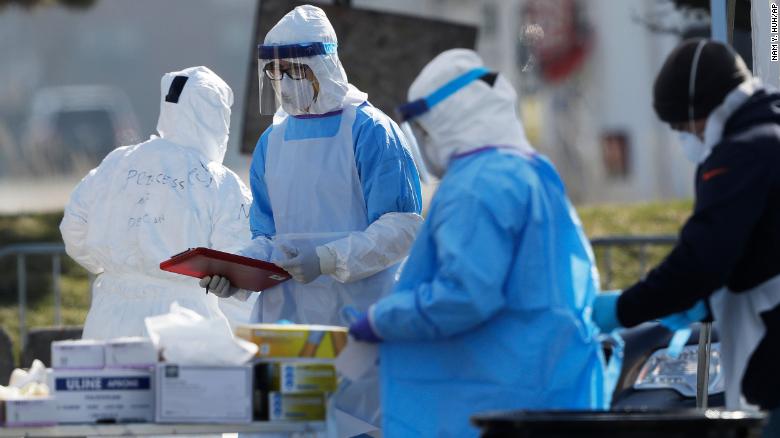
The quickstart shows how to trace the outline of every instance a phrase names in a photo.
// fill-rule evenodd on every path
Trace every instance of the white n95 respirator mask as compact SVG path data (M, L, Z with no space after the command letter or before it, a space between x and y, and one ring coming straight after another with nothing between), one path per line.
M292 115L307 114L314 100L314 88L312 83L307 79L301 79L299 80L291 79L285 76L279 82L279 92L281 104L285 112Z
M678 132L678 139L682 147L684 154L689 161L697 165L701 163L707 152L704 142L696 135L689 132Z

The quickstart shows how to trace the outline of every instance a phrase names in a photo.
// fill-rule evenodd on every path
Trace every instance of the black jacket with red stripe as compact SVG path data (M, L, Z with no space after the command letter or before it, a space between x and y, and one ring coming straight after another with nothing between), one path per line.
M696 199L693 213L682 229L678 243L667 258L644 279L623 293L618 302L618 320L627 327L685 310L725 286L735 293L745 292L780 274L780 93L759 90L731 115L725 123L722 139L696 171ZM766 336L755 353L765 356L751 358L750 376L744 375L742 392L750 402L769 409L780 405L780 335L780 307L761 314L767 329ZM758 382L757 388L749 389L745 381Z

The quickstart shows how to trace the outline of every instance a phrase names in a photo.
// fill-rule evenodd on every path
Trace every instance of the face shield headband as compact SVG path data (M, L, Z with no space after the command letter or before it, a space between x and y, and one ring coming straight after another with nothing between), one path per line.
M258 59L264 61L278 59L301 58L314 56L335 54L337 51L337 43L309 42L307 43L302 43L283 45L258 45Z
M426 97L418 99L400 106L396 109L402 122L406 122L418 117L427 112L436 105L457 92L474 81L483 77L491 74L487 69L480 67L469 71L453 79Z

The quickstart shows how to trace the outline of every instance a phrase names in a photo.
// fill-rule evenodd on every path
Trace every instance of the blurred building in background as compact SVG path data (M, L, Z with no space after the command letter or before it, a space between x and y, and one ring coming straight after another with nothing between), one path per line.
M671 131L658 122L652 108L652 82L663 61L688 27L709 25L706 12L678 10L670 0L485 0L477 2L464 0L393 1L397 9L426 15L459 20L479 25L478 50L488 64L509 76L520 92L521 113L530 141L542 152L550 157L563 175L572 198L577 202L620 202L692 196L693 167L684 158Z
M239 132L243 102L243 91L251 49L250 42L256 2L252 0L111 0L96 0L82 8L70 8L55 4L23 7L12 4L0 9L0 160L0 212L32 210L51 210L62 208L75 184L114 147L139 142L154 134L159 111L160 79L164 73L195 65L208 65L230 84L237 98L233 108L232 131ZM249 158L239 155L236 138L231 138L225 163L245 174Z
M74 184L113 147L145 139L154 134L159 107L159 80L163 73L194 65L208 65L231 85L236 96L226 163L246 179L249 157L240 155L239 145L247 75L254 52L252 34L257 4L256 0L95 0L87 8L75 9L56 5L27 8L11 5L0 9L0 136L0 212L61 209ZM707 24L707 11L681 10L668 0L353 0L351 6L452 21L478 26L477 49L489 66L506 74L520 91L520 111L531 143L552 159L563 175L573 199L578 202L618 202L692 196L693 167L684 158L670 130L657 121L652 108L652 82L663 61L686 29ZM56 142L69 142L67 155ZM409 41L407 50L414 50L415 41Z

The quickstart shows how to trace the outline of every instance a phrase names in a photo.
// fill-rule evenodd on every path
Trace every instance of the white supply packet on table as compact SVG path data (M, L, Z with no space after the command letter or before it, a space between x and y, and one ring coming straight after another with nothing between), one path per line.
M158 354L157 349L150 339L141 337L124 337L106 341L105 350L105 368L146 368L155 366L158 361Z
M45 365L39 360L35 359L28 370L18 369L14 369L10 377L8 387L4 387L0 386L0 399L9 399L23 397L44 397L49 396L50 390L47 385L47 377Z
M12 372L8 387L0 386L0 422L7 427L25 427L48 426L56 424L57 420L56 402L50 395L50 391L47 381L46 366L36 358L29 370L16 369Z
M52 342L51 346L52 368L59 369L102 369L105 364L105 342L96 340L83 339L81 340L70 340L56 341Z
M258 349L257 345L235 337L226 320L216 319L207 319L197 313L174 302L171 306L170 313L151 317L145 318L146 327L152 341L161 353L165 361L182 365L219 366L243 365L253 358L257 353Z

